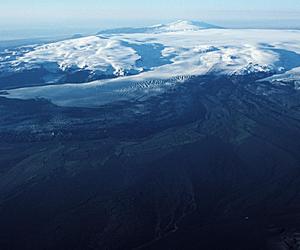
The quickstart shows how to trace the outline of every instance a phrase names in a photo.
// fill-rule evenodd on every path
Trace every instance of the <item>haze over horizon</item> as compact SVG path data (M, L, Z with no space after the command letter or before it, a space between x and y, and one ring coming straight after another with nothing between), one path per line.
M45 1L29 0L25 1L19 0L12 0L0 3L1 14L0 19L0 40L37 37L42 36L51 36L70 35L76 33L90 34L96 32L100 29L117 27L132 26L142 26L173 21L180 19L199 20L230 28L300 28L300 1L296 0L287 0L283 2L279 0L267 0L262 2L258 0L249 1L241 0L213 0L207 1L185 0L166 0L162 2L155 0L147 3L135 0L131 0L123 1L119 0L105 1L89 0L83 1L60 0Z

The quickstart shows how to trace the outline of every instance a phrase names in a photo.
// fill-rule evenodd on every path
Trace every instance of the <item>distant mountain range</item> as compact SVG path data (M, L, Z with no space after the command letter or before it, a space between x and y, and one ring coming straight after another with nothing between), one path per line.
M194 21L181 20L167 24L162 24L146 27L138 27L134 28L130 27L121 28L109 29L100 31L98 34L117 34L124 33L122 34L139 33L157 33L168 32L189 31L195 31L203 29L211 29L218 28L216 29L222 28L222 27L211 24L204 22L198 21Z

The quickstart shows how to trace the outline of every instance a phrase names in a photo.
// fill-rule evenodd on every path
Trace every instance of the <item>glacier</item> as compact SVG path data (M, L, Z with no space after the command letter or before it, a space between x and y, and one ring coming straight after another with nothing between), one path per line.
M288 81L300 82L300 31L296 30L231 29L227 29L199 22L185 21L178 21L169 24L157 25L145 28L109 30L100 32L96 35L40 45L34 45L18 54L12 53L1 57L0 64L0 76L35 69L41 67L48 72L47 81L35 86L31 86L2 89L6 97L23 99L38 98L50 99L55 104L65 106L97 106L111 102L154 95L162 92L175 84L180 84L185 78L203 75L240 76L257 74L259 79L273 82ZM56 72L68 72L73 69L80 71L87 71L91 74L105 75L105 79L98 79L88 78L80 83L68 82L61 82ZM300 88L296 83L294 88Z

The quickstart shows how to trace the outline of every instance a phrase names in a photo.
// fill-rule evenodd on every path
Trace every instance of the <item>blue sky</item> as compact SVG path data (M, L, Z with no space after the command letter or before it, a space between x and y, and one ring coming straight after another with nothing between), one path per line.
M207 0L203 1L199 0L149 0L147 1L137 0L49 0L0 0L0 36L4 32L8 33L20 29L25 33L29 30L45 30L57 30L58 34L65 32L80 32L81 30L87 32L107 27L126 26L138 26L179 19L192 19L201 20L214 23L225 26L237 26L253 27L266 25L284 27L299 25L300 15L300 0Z

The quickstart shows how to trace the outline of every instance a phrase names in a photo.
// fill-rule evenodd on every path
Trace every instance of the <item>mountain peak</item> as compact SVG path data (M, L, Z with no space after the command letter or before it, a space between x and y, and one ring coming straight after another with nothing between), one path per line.
M199 21L182 20L178 20L167 24L160 24L147 27L131 28L120 28L105 30L98 33L99 34L113 34L128 33L159 33L170 32L191 31L195 31L204 29L221 28L221 27L207 23Z
M219 27L214 25L199 21L183 20L177 20L179 21L172 22L168 24L162 25L161 29L165 28L167 32L168 31L188 31L204 29L217 28L221 28Z

